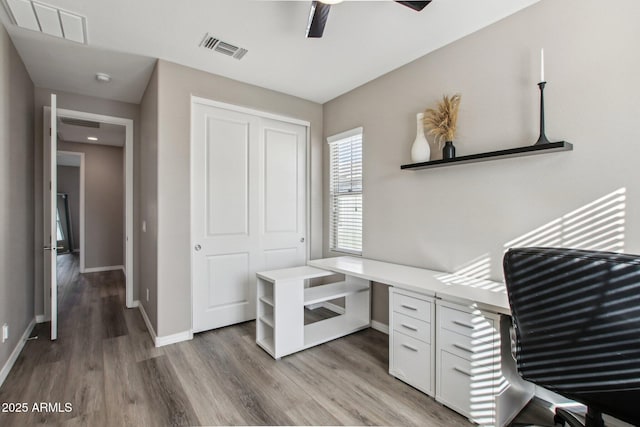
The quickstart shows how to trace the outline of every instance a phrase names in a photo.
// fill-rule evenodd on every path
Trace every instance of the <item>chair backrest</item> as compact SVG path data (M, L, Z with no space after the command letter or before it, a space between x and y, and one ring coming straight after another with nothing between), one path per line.
M503 263L506 285L516 332L516 355L518 371L524 379L630 423L640 424L640 256L613 253L554 248L519 248L509 250L505 255Z

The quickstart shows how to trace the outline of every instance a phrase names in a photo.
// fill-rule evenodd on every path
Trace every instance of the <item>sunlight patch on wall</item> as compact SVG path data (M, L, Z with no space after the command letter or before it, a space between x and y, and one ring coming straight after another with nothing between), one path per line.
M626 198L626 188L621 188L577 209L536 229L508 242L504 246L505 250L512 247L528 247L532 246L555 247L618 252L624 252Z
M468 262L461 267L456 269L453 273L444 273L434 276L443 283L449 285L460 285L483 289L498 292L505 292L503 284L489 280L490 276L491 260L488 252Z

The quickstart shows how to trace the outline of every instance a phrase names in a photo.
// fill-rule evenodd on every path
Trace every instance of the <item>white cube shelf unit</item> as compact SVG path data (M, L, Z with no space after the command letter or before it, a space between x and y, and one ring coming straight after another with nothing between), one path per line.
M256 343L276 359L296 352L349 334L370 326L370 286L368 280L347 276L344 281L309 287L305 287L307 280L333 276L335 272L306 266L300 267L257 273L257 306ZM334 317L304 325L304 307L343 297L345 302L345 313Z

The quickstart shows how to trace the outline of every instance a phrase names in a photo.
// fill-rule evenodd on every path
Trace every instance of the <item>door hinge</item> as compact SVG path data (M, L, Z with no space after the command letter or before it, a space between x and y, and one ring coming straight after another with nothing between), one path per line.
M49 128L49 135L52 136L52 130L53 129Z

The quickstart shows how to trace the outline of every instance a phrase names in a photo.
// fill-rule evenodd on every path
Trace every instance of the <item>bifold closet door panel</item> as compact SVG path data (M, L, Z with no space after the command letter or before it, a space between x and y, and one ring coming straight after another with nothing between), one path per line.
M256 272L306 264L306 127L194 101L192 111L191 195L192 203L192 247L193 325L195 333L254 319L256 315Z

